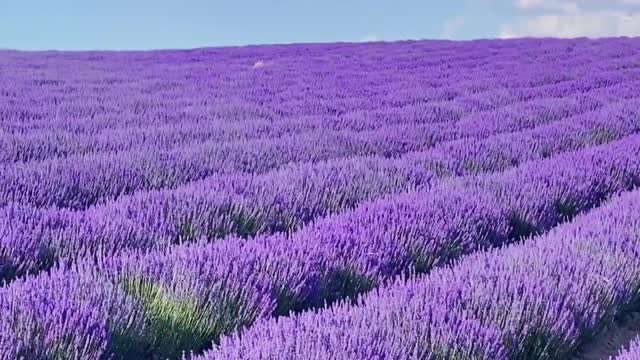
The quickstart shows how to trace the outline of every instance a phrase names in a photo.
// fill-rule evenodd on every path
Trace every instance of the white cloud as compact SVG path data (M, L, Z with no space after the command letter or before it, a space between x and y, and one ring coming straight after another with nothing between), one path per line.
M517 4L518 7L524 9L534 8L535 7L540 6L541 3L545 3L544 2L543 0L519 0Z
M549 11L572 12L577 12L579 7L578 3L574 1L533 0L519 0L516 5L520 9L526 11L530 10L537 11Z
M568 1L558 0L511 0L512 7L515 12L515 20L499 26L499 37L503 38L524 37L528 36L537 37L575 37L640 36L640 0L611 0L607 1L585 0Z
M588 10L601 10L605 11L622 10L628 10L631 8L636 8L640 6L640 0L506 0L512 2L513 6L521 10L540 11L563 11L567 12L576 11L577 9Z

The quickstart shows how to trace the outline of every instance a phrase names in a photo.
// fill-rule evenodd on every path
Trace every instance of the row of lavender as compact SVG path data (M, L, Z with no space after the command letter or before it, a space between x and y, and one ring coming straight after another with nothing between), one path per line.
M460 118L481 111L488 111L520 101L529 101L550 96L546 88L538 87L519 90L515 89L504 90L494 89L481 93L468 95L462 99L443 102L436 99L427 102L373 110L362 110L337 116L308 116L282 119L277 121L261 119L239 122L215 121L215 114L211 114L210 118L195 122L184 121L156 126L145 126L111 129L85 134L70 133L66 131L49 129L21 134L9 134L0 132L0 162L5 163L20 161L27 161L99 152L119 152L135 150L167 150L191 143L212 142L224 142L265 138L272 138L321 130L335 130L372 131L384 126L417 123L432 123L439 119L443 121L453 118ZM624 81L610 80L617 86L629 86L634 83L630 77ZM231 105L221 104L211 108L211 112L219 112ZM242 117L247 115L241 113L224 115ZM550 95L567 95L567 93Z
M547 229L601 203L607 196L640 185L638 118L636 49L630 39L603 41L538 41L392 44L400 55L386 60L379 48L362 46L361 59L348 59L339 47L280 48L269 61L246 62L266 54L263 48L240 49L229 61L209 61L218 51L142 54L44 54L18 65L7 80L21 82L37 73L48 79L0 90L0 124L9 142L34 135L35 142L26 141L4 165L0 237L0 278L5 280L48 269L61 259L64 265L52 272L20 279L0 289L0 358L147 358L178 357L183 350L203 350L220 337L262 319L317 307L380 287L399 274L424 273L477 250L506 244ZM39 150L38 132L51 125L67 138L93 141L92 131L118 132L140 129L150 137L148 145L138 139L123 139L110 148L60 150L55 160ZM203 133L163 144L160 154L155 142L171 138L161 134L180 122L193 130L200 124L210 124ZM87 77L47 73L51 64L77 63ZM231 340L219 351L244 351L244 340ZM280 348L291 357L298 356L296 340ZM493 355L516 356L509 342ZM336 67L346 62L357 65L335 76ZM33 104L36 89L44 88L42 102ZM503 170L519 166L502 174L469 176L478 173ZM127 100L112 97L123 84ZM444 345L443 358L465 353L448 350ZM258 238L249 240L233 237L209 243L227 235ZM528 56L545 65L553 62L555 67L533 65ZM391 347L401 353L406 350L391 340ZM77 102L95 93L97 101ZM11 164L15 159L44 161ZM467 176L443 181L450 175ZM117 78L130 71L130 79Z
M184 350L205 348L218 337L262 318L317 306L374 288L396 275L417 271L424 272L474 251L511 242L528 234L545 231L556 224L597 205L611 195L640 185L640 135L619 141L531 163L502 174L487 175L451 181L424 192L402 194L366 205L352 212L322 221L288 238L281 235L262 237L249 241L231 238L211 244L181 245L164 252L136 253L103 259L98 272L92 263L15 282L0 290L1 326L5 331L0 337L3 353L29 357L61 355L79 359L109 357L176 357ZM225 356L245 345L230 345ZM286 338L278 337L274 349L279 349L279 341L286 343ZM299 354L305 349L295 348L290 354ZM246 354L242 348L234 354ZM323 339L310 336L321 344Z
M154 125L149 116L172 119L176 116L181 124L201 121L250 122L259 119L280 120L275 113L264 106L265 99L259 99L258 104L252 104L243 99L243 93L234 94L234 90L259 93L266 98L273 98L283 88L298 88L294 95L308 101L323 98L355 98L352 108L358 112L412 104L411 99L404 98L402 103L364 100L364 96L379 99L371 90L383 87L389 96L400 90L409 88L405 82L409 77L390 76L400 70L408 71L406 67L394 68L382 65L380 72L370 72L364 67L355 67L353 61L344 66L345 59L339 59L336 65L332 56L314 54L317 60L329 60L329 66L340 67L345 80L341 86L318 86L324 81L332 81L333 77L326 78L326 72L313 71L308 74L315 79L303 79L281 71L273 73L276 82L265 88L254 83L258 78L251 72L234 70L224 67L220 69L212 68L210 61L204 69L192 67L194 63L187 57L169 65L177 68L169 74L178 79L161 78L157 76L140 78L140 73L119 72L115 74L134 87L133 91L126 91L110 84L99 91L81 71L83 79L72 84L73 95L58 91L61 83L69 82L74 76L66 76L59 80L34 81L32 71L24 81L31 92L20 93L15 85L11 94L5 95L13 100L9 105L15 108L15 113L8 111L5 116L9 123L22 126L28 124L29 114L24 112L32 111L39 106L44 106L43 114L35 118L51 119L46 124L54 127L60 119L66 124L86 115L79 125L83 129L95 131L105 125L103 119L94 119L97 113L116 114L124 119L109 119L112 124L119 127L127 124L127 119L132 118L146 128ZM461 84L464 76L452 69L441 69L437 64L414 62L410 72L415 80L431 83L440 77L459 76L456 80ZM450 87L437 89L433 85L419 92L419 102L450 99L461 93ZM154 72L156 65L151 58L151 64L145 72ZM42 89L37 99L30 93L35 89ZM399 55L386 59L391 62L397 62ZM483 68L491 67L490 62L477 65ZM309 110L302 107L297 110L306 110L303 115L309 115ZM313 95L308 93L320 89L321 93ZM74 106L69 109L65 106L68 101ZM187 55L183 52L176 54L178 58ZM433 53L429 58L438 58L439 54ZM95 103L86 100L97 96ZM89 85L86 91L76 89ZM47 93L57 94L52 100ZM221 76L227 77L228 81L220 81ZM215 59L223 63L227 58ZM160 91L158 84L167 88ZM292 55L293 64L298 55ZM122 113L132 109L133 114ZM111 78L115 73L109 68ZM159 92L163 98L154 97ZM65 62L65 57L61 56L61 63ZM312 89L308 84L317 84ZM115 79L104 80L113 83ZM447 57L441 61L451 61ZM294 65L292 71L299 70ZM248 68L249 62L242 66ZM248 81L247 76L255 78ZM52 56L53 62L58 58ZM84 66L95 64L90 62ZM268 76L263 72L260 76Z
M161 249L171 244L205 238L210 240L232 234L243 236L294 231L310 221L354 207L360 203L387 194L432 186L442 177L498 171L535 159L550 157L557 154L622 138L640 130L640 104L634 99L617 104L606 106L597 111L571 117L528 129L513 133L491 136L484 140L462 140L438 145L429 151L412 153L401 159L393 160L373 157L357 158L314 164L297 165L255 176L235 175L210 177L205 180L176 189L141 193L81 212L72 212L56 209L39 209L21 206L8 206L1 210L0 223L0 279L9 280L13 277L46 269L59 260L67 261L84 255L111 254L127 249Z
M522 51L517 45L511 51L488 51L467 71L460 71L455 62L431 52L423 60L415 54L406 54L412 61L402 66L398 65L400 55L373 62L384 70L381 75L362 66L356 67L345 58L326 66L339 66L347 83L339 86L315 86L307 91L293 91L295 96L278 96L278 105L288 98L299 97L304 101L317 98L328 99L335 105L341 99L355 97L345 108L313 115L313 106L297 106L293 116L278 116L265 110L264 98L255 99L258 105L246 99L222 98L211 101L212 89L191 89L195 75L204 76L202 82L217 89L231 84L217 81L221 75L246 77L245 72L229 73L227 68L214 70L192 69L177 79L137 78L141 74L124 72L119 75L132 78L125 82L135 87L135 93L127 94L113 84L96 88L92 81L75 79L76 74L88 75L74 67L74 74L53 72L49 75L59 79L34 82L33 76L43 76L47 69L66 63L65 55L51 55L51 62L26 70L13 81L22 82L30 91L19 92L16 85L0 97L0 103L9 107L0 116L5 131L0 131L0 160L4 162L45 158L98 151L117 151L129 149L165 149L192 141L227 141L282 135L322 124L335 129L370 127L384 119L411 118L433 110L429 103L443 103L444 111L459 110L464 111L489 110L496 104L545 96L559 96L639 78L633 63L634 49L621 42L619 49L608 44L603 50L595 42L593 48L579 46L565 56L562 64L558 64L556 55L574 47L563 44L550 46L531 42L531 55L538 57L542 64L526 66L527 73L506 71L509 67L499 61L503 56L515 63ZM275 97L278 90L261 75L258 80L244 81L241 88L249 92L258 87L268 90L260 93L267 97ZM282 71L277 71L268 80L288 84L279 90L289 91L296 86L318 83L318 78L284 82ZM45 128L28 128L32 112L42 107L35 123ZM171 96L155 87L155 83L167 81ZM171 65L183 71L190 66L180 62ZM88 61L79 63L80 69L97 63ZM411 76L396 76L400 70L406 72L409 67ZM327 81L327 72L314 73L310 76L320 76ZM158 125L148 116L164 118ZM102 101L86 101L97 94ZM199 102L193 99L204 95L209 96ZM381 89L371 94L372 84ZM390 98L379 102L373 101L385 96ZM145 140L141 142L133 136L144 136ZM393 61L396 66L390 67L385 61ZM320 94L309 94L317 89L322 89ZM554 60L553 68L544 64ZM426 52L423 46L418 48L419 53ZM129 120L137 122L125 128ZM15 74L8 74L8 84ZM113 68L106 77L113 77ZM24 128L15 134L15 127ZM460 61L470 61L458 55ZM144 104L155 103L157 108ZM27 67L33 66L26 58ZM617 58L612 58L612 48Z
M310 162L361 155L397 156L410 151L421 150L443 141L469 137L482 138L495 133L511 131L598 109L607 104L636 96L635 86L624 85L595 90L595 94L576 95L558 99L553 98L515 104L504 108L461 119L452 112L437 112L413 120L428 122L424 126L414 123L403 126L389 125L376 130L355 133L347 132L318 131L272 139L262 139L225 143L208 142L162 152L135 151L126 153L109 153L49 160L44 162L8 164L2 167L0 177L0 206L13 202L41 206L55 206L79 209L136 191L172 187L215 174L245 172L260 173L291 162ZM606 102L599 99L602 93L613 99Z
M448 43L409 42L379 45L331 45L300 47L258 47L239 49L206 49L176 52L97 54L86 53L76 54L54 53L43 54L3 53L3 75L8 86L3 91L3 121L17 128L28 126L31 120L55 127L59 122L82 123L101 114L116 114L124 119L103 119L118 126L127 125L127 118L151 126L156 118L161 121L185 120L183 109L205 110L200 105L223 103L247 104L246 113L239 120L253 120L255 114L277 117L277 113L290 112L294 115L308 115L316 109L329 116L338 111L345 112L374 108L380 103L395 106L421 101L434 92L458 94L450 89L452 83L459 83L464 94L484 89L528 87L561 82L612 69L633 70L634 41L620 39L607 41L540 42L535 41ZM250 67L260 59L268 65L258 71ZM519 76L524 68L535 76ZM309 102L309 107L294 102ZM483 83L475 82L479 79L488 79ZM553 63L553 70L544 65ZM536 63L527 62L535 56Z
M256 313L268 316L285 314L291 310L302 310L367 290L396 275L412 271L423 272L481 248L507 243L533 232L541 232L561 221L596 205L610 194L639 185L640 163L636 156L640 143L637 137L605 147L528 165L515 171L437 187L429 191L400 195L369 204L349 213L322 221L286 239L280 235L256 239L248 243L232 239L220 243L178 247L168 253L129 258L118 270L118 274L130 272L125 279L151 279L151 283L173 292L178 299L189 299L201 305L194 325L189 318L175 317L171 333L161 327L152 327L152 335L186 347L200 347L207 338L215 338L220 329L231 331L242 325L250 324ZM144 286L135 290L150 313L162 313L164 304L147 301L155 294ZM226 290L223 296L207 291L212 284ZM566 170L567 165L584 161L584 166ZM174 330L189 327L188 335ZM173 355L182 348L175 346Z
M448 268L437 270L426 276L393 284L361 299L358 306L344 304L327 310L259 324L238 336L224 339L218 349L196 359L283 359L292 357L310 359L565 359L617 316L639 300L640 280L640 191L633 191L543 236L503 249L475 254Z

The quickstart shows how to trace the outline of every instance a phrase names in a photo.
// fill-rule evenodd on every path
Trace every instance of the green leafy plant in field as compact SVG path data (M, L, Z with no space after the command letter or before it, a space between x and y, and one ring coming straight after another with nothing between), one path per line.
M129 275L121 278L121 285L127 293L139 302L143 310L145 327L144 338L135 339L135 335L122 333L118 340L115 353L124 355L116 358L129 360L148 359L178 359L185 353L202 351L209 347L223 335L253 323L265 308L259 303L248 301L250 294L222 285L208 287L186 286L189 290L179 290L171 286L166 286L154 280ZM177 281L173 283L186 284Z
M144 309L147 327L147 349L142 351L152 358L164 359L169 358L179 358L183 351L199 351L208 346L220 333L217 324L211 322L212 316L206 306L186 297L178 297L160 285L151 281L138 278L129 278L124 281L123 285L127 292L136 298L141 302ZM132 359L144 354L135 354Z

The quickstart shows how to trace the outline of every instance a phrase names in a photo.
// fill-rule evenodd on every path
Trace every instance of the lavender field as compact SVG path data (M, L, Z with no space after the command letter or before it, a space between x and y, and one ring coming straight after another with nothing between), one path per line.
M536 39L257 46L145 52L0 52L0 360L116 359L263 360L427 360L640 359L640 268L640 38L585 39ZM629 317L623 337L612 334Z

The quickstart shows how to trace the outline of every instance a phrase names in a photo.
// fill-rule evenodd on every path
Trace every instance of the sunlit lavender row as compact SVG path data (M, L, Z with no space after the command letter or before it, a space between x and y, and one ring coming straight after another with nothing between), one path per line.
M422 41L367 44L288 45L144 52L0 52L0 326L0 359L110 359L314 359L319 360L566 359L608 336L608 325L638 309L640 284L640 87L639 40L621 39Z
M221 335L253 322L256 318L287 314L291 310L302 310L369 290L393 276L414 271L423 272L480 249L504 244L534 233L543 232L558 223L595 206L611 195L640 185L640 137L634 136L624 140L532 163L504 173L451 182L429 191L399 195L364 206L352 212L322 221L288 238L278 235L248 241L228 239L212 244L184 245L147 255L130 255L106 259L96 274L90 269L61 271L12 284L1 297L11 302L24 297L38 300L32 293L42 288L67 289L61 296L78 302L70 308L51 308L50 295L44 296L42 306L30 302L28 306L43 310L28 314L18 302L3 311L11 320L31 325L22 330L37 350L45 353L50 345L40 343L37 337L77 339L68 343L103 357L112 352L123 357L131 348L147 349L148 354L177 357L183 350L200 350ZM69 327L55 318L62 314L70 319L78 318L86 326L103 330L98 340L87 336L84 328ZM93 286L103 289L92 299ZM117 305L126 298L129 305ZM122 340L129 345L120 350ZM93 312L103 314L96 318Z
M588 93L557 99L547 99L520 103L492 112L480 113L467 119L447 118L448 114L441 115L436 120L446 123L432 126L414 124L410 126L386 126L377 130L353 133L318 131L272 139L263 139L226 143L208 142L162 152L107 153L24 164L20 163L5 166L0 176L0 206L13 202L41 206L53 206L83 209L94 204L138 191L174 187L186 182L198 180L216 174L249 173L261 173L290 163L313 162L362 155L393 157L412 151L419 151L444 141L462 138L482 138L494 133L512 131L554 121L560 118L595 110L602 106L602 102ZM624 87L614 87L609 90L622 99L637 95Z
M364 201L388 194L429 187L449 176L481 173L502 170L524 162L623 138L640 130L639 106L633 101L526 130L490 137L483 140L449 142L424 152L415 152L396 160L370 157L292 166L257 176L217 176L170 191L140 193L81 213L9 205L3 209L1 218L5 225L3 244L5 261L0 267L0 278L7 279L28 272L38 272L53 264L52 260L69 259L98 252L110 254L126 249L159 249L175 243L195 240L204 237L210 240L228 235L250 236L281 231L290 232L315 219L349 209ZM620 122L610 123L610 117L620 117Z
M224 339L218 349L195 359L282 359L291 357L313 359L565 359L586 340L630 305L638 301L640 282L640 190L619 198L544 235L510 247L472 255L448 268L437 270L428 275L390 285L364 297L354 306L348 303L315 313L308 313L277 321L264 322L238 336Z

